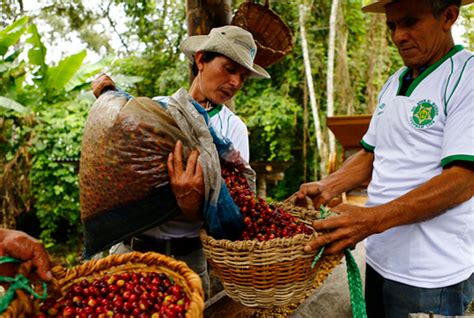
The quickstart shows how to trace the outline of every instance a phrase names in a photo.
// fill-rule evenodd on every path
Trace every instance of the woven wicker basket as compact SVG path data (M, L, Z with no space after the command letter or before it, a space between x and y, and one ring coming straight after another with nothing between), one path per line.
M73 284L78 283L84 279L97 279L107 275L112 275L127 272L151 272L162 273L173 279L173 281L182 287L184 291L191 301L190 306L186 314L186 318L198 318L203 317L204 301L203 291L201 281L198 275L191 270L185 263L160 254L151 252L145 253L132 252L124 254L111 255L102 259L89 261L85 263L69 269L59 266L53 267L52 272L54 277L50 288L57 293L59 299L67 293Z
M217 240L207 235L205 231L201 230L200 236L203 243L204 251L209 263L213 268L220 279L227 295L235 301L249 307L264 308L270 309L285 306L291 304L299 304L317 287L322 283L329 273L340 261L342 255L324 256L312 270L311 265L316 253L305 253L303 249L304 243L317 236L316 232L311 235L299 234L291 238L280 238L262 242L254 241L239 241ZM301 208L296 208L290 212L306 223L311 223L302 219L302 212L316 216L316 212ZM274 206L283 206L288 211L287 205L281 203Z
M269 9L268 0L265 1L265 5L261 5L249 0L241 4L233 18L231 24L238 26L251 32L257 45L257 53L254 63L263 67L267 67L279 61L287 54L291 51L293 47L291 29L281 19L275 12Z
M32 296L26 292L22 290L17 290L15 297L8 307L1 315L2 318L19 318L30 317L33 312L33 305ZM19 267L17 274L22 274L23 276L31 278L32 261L28 261L22 263ZM38 284L34 283L35 291L43 293L39 283Z

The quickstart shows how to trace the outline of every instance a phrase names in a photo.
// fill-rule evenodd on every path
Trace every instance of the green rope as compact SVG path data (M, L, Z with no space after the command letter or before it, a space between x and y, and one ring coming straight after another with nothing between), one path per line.
M313 269L318 261L320 260L324 251L325 247L323 246L315 257L311 265L311 269ZM327 216L327 212L323 205L321 205L320 208L320 214L319 219L325 219Z
M6 256L1 256L0 259L0 264L9 263L19 263L20 261L14 258L13 258Z
M11 283L7 291L4 295L0 297L0 313L3 313L8 307L15 297L15 293L17 289L22 289L26 291L38 299L43 300L47 299L47 286L45 282L42 282L43 291L43 295L36 293L31 286L29 280L24 276L22 274L18 274L15 278L9 277L0 276L0 282ZM9 263L19 262L19 260L10 257L2 256L0 258L0 264Z
M366 305L363 293L362 284L361 278L358 266L352 254L349 249L345 249L344 252L346 258L346 262L348 281L352 311L354 318L367 318Z
M352 254L348 248L343 251L344 252L346 259L347 274L350 296L353 318L367 318L366 305L363 293L362 282L359 269L357 264ZM312 263L311 268L313 268L320 259L324 251L325 247L323 246L315 257ZM319 219L325 219L330 213L322 204L320 207L320 214Z

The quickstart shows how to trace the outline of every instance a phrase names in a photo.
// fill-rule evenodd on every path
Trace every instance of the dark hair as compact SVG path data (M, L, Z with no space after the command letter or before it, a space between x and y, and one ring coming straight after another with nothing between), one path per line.
M215 52L213 52L203 51L202 61L206 63L207 63L211 61L215 58L219 56L223 56L222 54ZM198 76L197 75L199 71L195 61L194 60L192 67L192 72L194 76Z
M426 3L429 4L432 10L434 17L438 19L446 8L451 5L455 5L458 7L462 6L461 5L461 0L425 0Z

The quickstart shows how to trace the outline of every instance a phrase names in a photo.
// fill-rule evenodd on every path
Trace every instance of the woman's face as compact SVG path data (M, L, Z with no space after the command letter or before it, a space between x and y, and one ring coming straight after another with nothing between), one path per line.
M199 81L198 86L203 97L215 104L223 104L232 98L241 88L244 82L250 76L250 71L232 60L224 56L218 56L208 62L202 62L202 52L197 52L195 58L196 64L199 71L197 80Z

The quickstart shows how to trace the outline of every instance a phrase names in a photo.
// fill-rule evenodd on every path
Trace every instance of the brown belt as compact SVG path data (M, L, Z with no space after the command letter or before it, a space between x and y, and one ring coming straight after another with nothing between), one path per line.
M191 238L178 238L163 240L165 239L159 239L142 235L133 237L127 242L134 251L145 252L155 252L170 256L183 256L189 254L194 251L202 248L202 244L199 237Z

